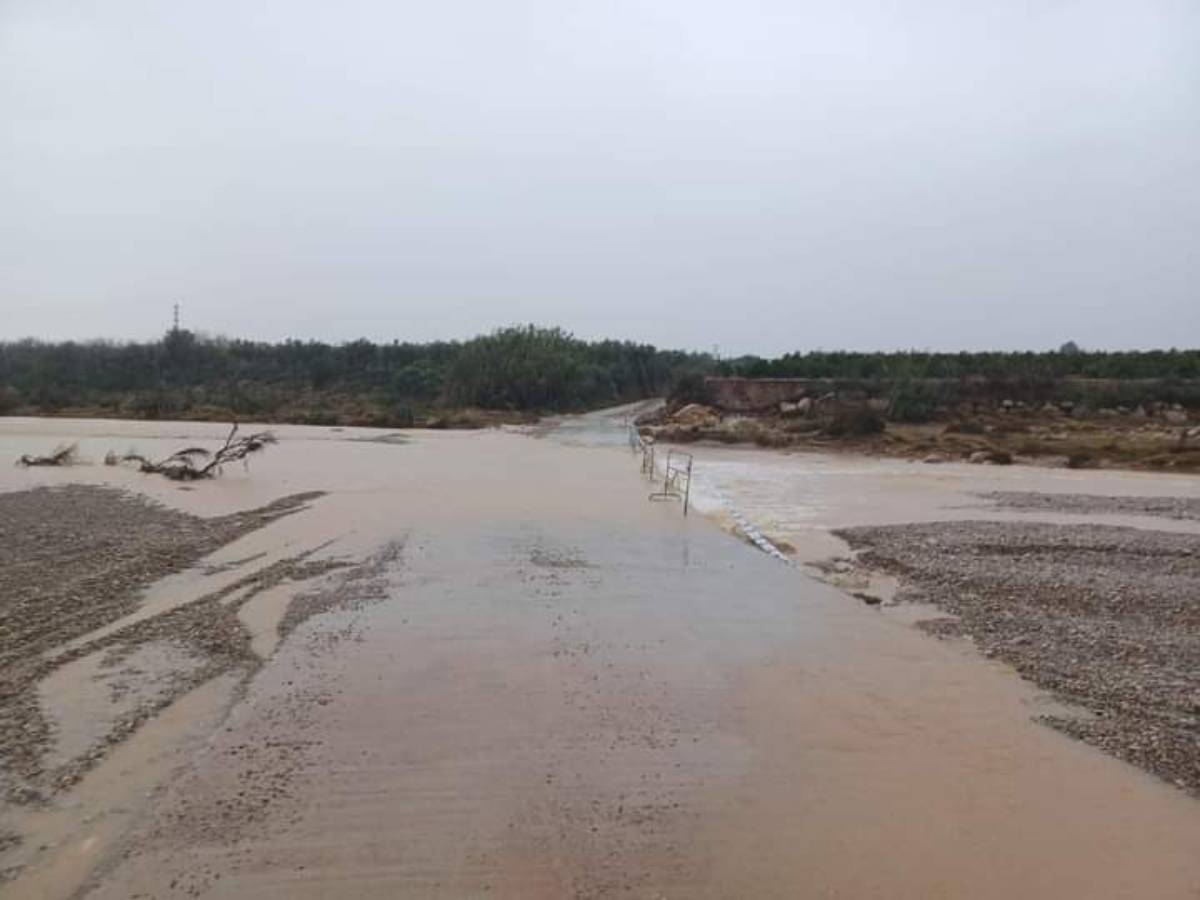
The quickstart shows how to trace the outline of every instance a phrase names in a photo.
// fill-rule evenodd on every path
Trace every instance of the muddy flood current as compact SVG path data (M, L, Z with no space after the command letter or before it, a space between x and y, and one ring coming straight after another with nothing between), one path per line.
M227 543L146 586L132 606L48 651L23 709L45 734L25 778L90 753L114 720L152 703L155 711L105 744L61 788L7 801L0 812L0 898L641 898L1200 898L1200 801L1160 779L1033 720L1051 701L1005 666L954 642L939 641L729 534L734 509L811 562L846 550L829 528L949 518L1062 519L1059 513L989 510L977 492L1066 490L1096 494L1200 495L1192 481L1164 477L912 464L697 448L694 514L684 518L677 502L652 502L616 414L522 431L437 432L278 427L279 445L214 481L182 485L101 463L108 449L158 455L192 444L220 445L225 426L187 423L0 419L0 461L75 441L88 464L55 470L0 467L0 493L95 484L132 492L174 512L230 524ZM295 496L286 513L239 527L237 517ZM1195 533L1197 522L1180 519L1160 527ZM208 640L209 623L220 624L222 644Z

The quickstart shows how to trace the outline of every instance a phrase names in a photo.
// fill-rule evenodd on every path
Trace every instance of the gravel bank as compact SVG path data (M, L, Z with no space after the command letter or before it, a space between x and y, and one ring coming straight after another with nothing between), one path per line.
M1174 784L1200 795L1200 543L1194 535L1107 526L980 522L957 522L844 529L837 533L858 551L861 565L902 577L904 587L897 599L930 602L954 617L926 623L931 633L969 635L985 654L1004 660L1032 682L1088 712L1082 715L1045 717L1049 724L1156 774ZM1157 498L1086 498L1090 500L1159 503Z
M1200 521L1200 498L1184 497L1149 497L1027 492L992 492L979 494L983 498L991 501L998 506L1025 511L1061 512L1075 514L1107 514L1140 515L1179 520L1191 520Z
M163 507L132 494L97 486L73 485L0 494L0 747L0 792L17 803L38 800L73 782L104 755L103 745L68 766L45 771L42 760L51 734L38 703L36 684L55 668L101 648L120 655L149 640L166 639L185 643L206 663L170 692L164 703L188 688L249 659L248 640L232 609L211 598L177 608L48 660L45 653L123 617L137 608L142 591L160 578L188 567L228 543L300 508L320 493L288 496L259 509L212 519L195 517ZM155 710L140 710L117 725L105 744L118 742Z

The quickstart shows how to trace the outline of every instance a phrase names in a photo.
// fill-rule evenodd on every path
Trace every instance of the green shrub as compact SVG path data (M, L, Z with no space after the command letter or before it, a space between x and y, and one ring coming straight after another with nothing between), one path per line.
M20 392L10 386L0 386L0 415L9 415L21 407L21 399Z
M894 382L888 399L888 418L894 421L910 423L922 423L930 421L935 415L938 404L937 390L928 383L902 378Z
M827 434L838 437L847 437L866 436L880 434L885 430L885 420L877 411L866 405L842 408L835 413L825 429Z

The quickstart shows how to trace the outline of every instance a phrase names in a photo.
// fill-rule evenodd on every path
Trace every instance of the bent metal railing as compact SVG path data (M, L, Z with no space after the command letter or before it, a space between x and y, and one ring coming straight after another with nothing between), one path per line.
M692 454L673 449L668 449L663 477L662 488L648 495L650 500L664 500L677 499L682 500L683 514L687 516L690 505L690 486L693 464ZM657 477L655 444L643 440L636 426L629 424L628 436L631 452L641 454L641 471L653 484Z
M654 500L682 499L683 515L687 516L690 499L690 483L692 474L693 458L690 453L669 449L667 456L662 489L651 494L649 499Z

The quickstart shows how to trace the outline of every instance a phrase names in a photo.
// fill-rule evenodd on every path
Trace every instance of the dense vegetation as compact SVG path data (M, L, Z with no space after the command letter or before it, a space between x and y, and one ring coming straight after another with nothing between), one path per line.
M869 379L917 378L922 379L953 379L973 376L1010 379L1057 379L1069 376L1104 379L1200 379L1200 350L1104 351L1083 351L1069 343L1054 352L981 352L933 353L916 351L899 353L827 352L790 353L775 359L746 357L718 364L721 374L760 378L777 377Z
M666 394L680 375L711 366L707 356L659 350L652 346L618 341L584 342L560 330L529 327L510 328L463 342L375 344L364 339L344 344L292 341L275 344L238 340L202 339L187 330L172 330L161 341L150 343L73 342L47 343L30 340L0 344L0 414L76 411L146 418L187 417L205 418L244 417L318 423L403 425L437 416L439 409L474 407L491 410L539 412L575 410Z
M788 354L771 360L751 356L721 363L715 369L721 374L752 378L803 378L828 380L841 391L886 399L889 419L920 423L933 417L937 410L972 401L995 402L1006 399L1034 404L1067 399L1091 408L1145 407L1157 403L1177 403L1200 408L1200 350L1083 351L1070 342L1053 352L905 353L818 352Z
M503 329L468 341L376 344L365 339L337 345L314 341L261 342L203 338L180 328L151 343L0 341L0 414L65 412L149 418L249 418L329 424L405 425L418 421L452 423L464 408L523 413L581 410L675 392L677 397L702 402L708 396L702 375L712 373L750 377L804 377L872 383L872 393L890 394L892 416L917 421L949 399L947 383L973 378L994 381L1006 392L1022 384L1034 392L1059 391L1066 375L1118 381L1120 394L1105 402L1139 402L1146 389L1138 380L1155 379L1154 396L1200 403L1200 350L1091 353L1069 344L1052 353L924 353L808 352L767 359L748 357L716 363L709 356L620 341L585 342L559 329L528 326Z

